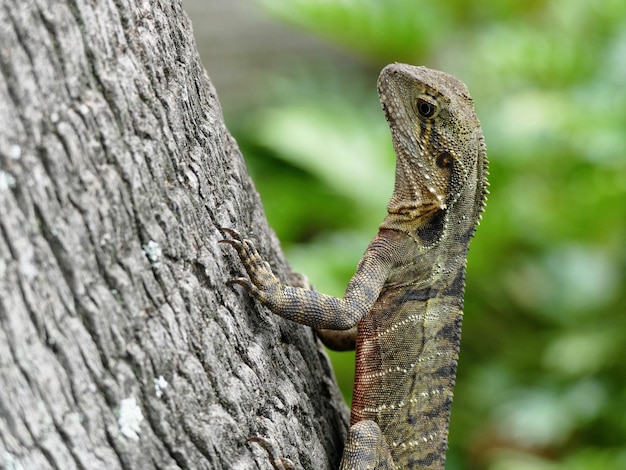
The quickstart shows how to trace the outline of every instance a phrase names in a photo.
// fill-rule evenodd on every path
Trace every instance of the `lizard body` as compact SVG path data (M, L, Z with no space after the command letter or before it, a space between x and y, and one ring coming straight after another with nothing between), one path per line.
M384 68L378 80L379 97L390 128L397 160L394 192L388 205L388 214L362 257L342 299L302 288L281 284L250 242L231 229L221 229L227 243L235 248L249 276L230 281L244 286L253 297L284 318L316 328L325 342L347 342L341 335L326 334L325 330L341 330L356 338L356 370L350 428L340 469L444 468L447 445L448 425L457 365L463 309L464 281L467 248L483 209L487 188L486 154L482 132L466 87L458 79L439 71L402 64L391 64Z

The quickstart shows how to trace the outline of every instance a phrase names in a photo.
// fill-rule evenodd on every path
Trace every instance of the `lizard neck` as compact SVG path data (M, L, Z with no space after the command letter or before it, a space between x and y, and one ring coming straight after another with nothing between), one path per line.
M405 164L407 160L399 155L397 162L394 192L387 207L387 215L380 226L380 229L396 230L409 236L426 251L438 246L445 251L463 246L466 250L477 226L484 208L487 191L486 168L487 163L484 142L481 137L477 151L478 157L466 176L466 183L458 194L451 194L444 200L436 196L418 172L412 171L413 165Z

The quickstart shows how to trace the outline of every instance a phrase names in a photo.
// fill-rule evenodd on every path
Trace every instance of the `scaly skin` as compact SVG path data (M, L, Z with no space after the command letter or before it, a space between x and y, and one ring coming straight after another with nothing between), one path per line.
M379 97L389 125L397 158L395 188L388 206L388 214L362 258L344 296L340 299L302 288L281 284L250 242L231 229L221 229L227 243L235 248L249 276L231 281L246 288L252 296L282 317L316 328L326 342L348 344L356 330L356 371L350 429L341 464L340 470L357 469L444 468L450 410L457 365L463 307L465 263L468 245L482 212L487 191L485 146L479 122L474 112L472 100L464 84L450 75L422 67L393 63L382 70L378 83ZM322 330L346 330L348 335L327 334Z

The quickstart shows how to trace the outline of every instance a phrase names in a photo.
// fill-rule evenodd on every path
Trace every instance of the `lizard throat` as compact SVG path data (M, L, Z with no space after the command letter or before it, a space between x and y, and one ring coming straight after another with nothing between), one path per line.
M430 215L439 210L445 210L447 207L445 203L437 200L417 204L413 203L408 203L388 204L388 213L414 220Z
M388 229L402 232L416 240L421 240L419 234L420 230L445 209L445 204L441 203L429 202L431 203L414 204L394 205L390 204L388 207L388 213L378 229Z

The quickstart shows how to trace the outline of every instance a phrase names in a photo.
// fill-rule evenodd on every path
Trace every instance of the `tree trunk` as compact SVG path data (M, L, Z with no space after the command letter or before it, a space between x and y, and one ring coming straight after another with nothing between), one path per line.
M248 177L236 143L225 128L216 95L199 62L189 23L178 0L0 0L0 375L0 467L9 469L226 468L272 468L267 453L247 439L257 435L275 442L278 455L291 459L298 468L320 469L337 467L348 417L326 357L310 330L274 317L242 293L225 286L225 280L242 273L233 253L219 244L218 226L231 227L254 239L282 277L289 275L276 238L267 226L258 195Z

